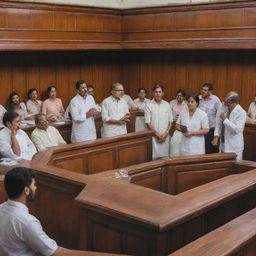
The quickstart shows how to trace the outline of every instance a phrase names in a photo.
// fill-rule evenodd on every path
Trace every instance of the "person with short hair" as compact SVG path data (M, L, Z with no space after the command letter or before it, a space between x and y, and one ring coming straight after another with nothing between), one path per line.
M34 145L28 136L24 131L20 129L20 117L18 113L14 112L6 111L3 117L3 123L6 127L0 130L0 153L2 157L7 157L18 161L22 159L31 160L33 156L37 151Z
M46 149L54 146L65 145L66 143L63 139L59 132L55 127L51 126L48 125L48 122L45 114L37 114L35 117L36 128L33 131L31 135L31 139L39 152L46 150Z
M64 110L62 102L63 101L59 98L57 98L57 90L55 86L52 85L48 87L47 91L48 99L45 100L42 105L42 113L46 115L49 122L61 121L62 119L64 114Z
M256 121L256 96L255 94L254 100L255 101L251 102L247 113L248 115L248 122L253 123L255 123Z
M138 98L134 99L134 102L135 104L138 109L137 111L141 114L143 115L141 116L136 116L135 127L135 132L141 131L145 131L148 130L148 129L145 123L144 111L145 111L146 104L150 102L150 100L146 98L147 90L144 88L139 88L138 91Z
M219 152L218 147L213 146L211 142L212 141L214 137L215 123L216 116L218 109L221 104L220 100L217 96L212 94L213 89L213 85L209 83L206 83L201 86L201 94L199 97L199 108L204 111L205 111L208 117L209 123L209 131L205 136L205 150L206 154L217 153Z
M111 86L111 96L110 96L104 100L103 101L101 105L102 107L102 116L103 126L101 132L101 134L102 138L106 137L110 137L125 134L127 134L127 128L126 123L130 121L130 118L129 107L126 101L123 99L124 89L123 85L120 83L113 83Z
M209 130L209 124L207 114L202 110L198 107L199 103L199 96L195 94L191 94L187 96L188 110L184 110L180 115L176 123L176 129L182 132L182 137L180 146L180 150L181 156L202 154L205 154L205 140L204 136Z
M245 125L247 115L245 110L239 105L240 97L237 92L232 91L226 94L224 103L220 106L217 115L216 119L216 123L214 135L214 139L212 141L212 145L217 146L220 142L221 152L233 152L237 154L236 160L242 160L243 157L244 143L243 133Z
M72 129L71 140L73 143L91 140L95 140L97 137L96 133L95 120L93 119L98 118L99 114L93 96L89 95L87 91L87 86L84 80L78 80L76 84L77 95L70 101L70 111L72 119Z
M41 111L42 105L42 101L40 100L38 100L38 93L36 89L34 88L32 88L27 91L28 101L26 103L28 113L34 116L40 113Z
M150 130L154 132L154 136L152 138L152 151L153 149L152 159L156 159L165 157L169 156L169 150L170 146L169 141L169 134L172 124L173 118L169 103L163 100L164 91L162 85L156 85L153 89L153 99L146 105L145 112L145 122L147 126Z
M18 167L11 170L5 175L4 184L5 189L8 196L8 200L0 205L0 255L9 256L33 256L37 255L52 256L82 256L91 255L90 252L71 250L59 247L56 242L47 235L44 231L39 220L30 213L26 203L34 201L37 187L36 184L36 171L32 169L24 167Z

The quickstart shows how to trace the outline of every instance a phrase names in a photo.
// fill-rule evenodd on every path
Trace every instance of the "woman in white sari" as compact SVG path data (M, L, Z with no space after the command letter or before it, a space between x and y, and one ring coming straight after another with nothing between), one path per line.
M192 94L187 97L188 105L188 110L183 111L180 115L176 123L176 128L182 132L181 148L180 148L182 156L186 155L190 155L205 154L205 149L204 134L207 134L209 130L209 124L207 115L205 112L198 108L199 102L199 98L197 94Z

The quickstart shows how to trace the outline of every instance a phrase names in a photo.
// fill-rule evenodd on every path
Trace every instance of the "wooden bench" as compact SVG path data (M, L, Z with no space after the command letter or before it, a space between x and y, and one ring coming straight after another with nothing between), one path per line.
M171 256L211 256L232 256L236 255L243 256L251 256L256 255L256 207L250 211L238 217L217 229L196 240L173 253L168 256Z

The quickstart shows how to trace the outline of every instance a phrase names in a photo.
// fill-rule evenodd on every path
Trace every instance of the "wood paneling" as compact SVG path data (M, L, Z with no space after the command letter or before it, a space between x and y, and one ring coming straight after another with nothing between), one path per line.
M0 203L2 203L7 199L7 195L4 188L4 175L0 175Z
M244 132L244 140L245 146L244 150L243 157L245 160L256 161L255 144L256 146L256 125L254 124L246 124Z

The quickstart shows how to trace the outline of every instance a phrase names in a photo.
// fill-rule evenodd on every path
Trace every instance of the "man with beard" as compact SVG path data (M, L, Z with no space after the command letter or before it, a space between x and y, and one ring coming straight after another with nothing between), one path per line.
M32 169L23 167L18 167L9 171L5 176L4 185L9 199L4 203L0 205L0 255L11 256L31 256L40 255L51 256L49 255L58 256L92 255L88 252L71 250L59 247L55 241L48 237L46 233L44 232L38 219L28 213L29 211L26 205L28 201L33 201L35 197L37 187L35 183L36 172Z

